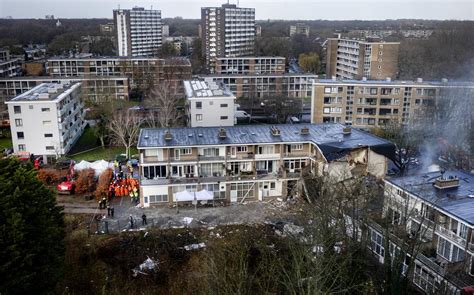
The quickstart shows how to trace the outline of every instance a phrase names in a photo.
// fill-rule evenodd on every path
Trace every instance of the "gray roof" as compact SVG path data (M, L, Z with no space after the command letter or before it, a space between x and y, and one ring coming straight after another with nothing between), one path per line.
M390 153L393 149L393 144L388 141L375 136L360 130L352 128L351 135L344 135L343 132L344 125L331 123L329 124L307 124L251 125L245 125L225 127L227 137L221 140L218 135L220 127L170 128L146 129L142 129L139 136L138 145L139 149L162 147L174 147L197 146L207 145L214 146L223 144L228 145L242 145L257 144L310 142L318 145L321 150L328 160L337 157L345 152L356 148L367 147L374 148L374 151L383 154ZM272 125L280 130L281 136L274 136L270 133ZM164 135L168 129L172 135L172 140L166 141ZM303 127L308 127L309 133L305 135L299 133Z
M457 176L460 181L460 186L456 188L446 189L441 190L434 187L433 184L438 176L442 176L440 172L435 172L399 177L387 178L386 180L390 182L438 208L446 213L450 214L468 223L471 227L474 226L474 175L457 170L448 170L444 173L444 177L451 176Z

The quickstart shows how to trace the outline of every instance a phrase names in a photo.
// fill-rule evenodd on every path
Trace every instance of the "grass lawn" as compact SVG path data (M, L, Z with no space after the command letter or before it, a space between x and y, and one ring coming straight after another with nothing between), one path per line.
M115 159L115 155L125 153L125 148L123 147L109 147L103 148L99 147L96 149L83 153L82 153L69 157L77 162L78 162L82 160L91 161L102 160L102 159L110 161ZM138 150L136 148L132 148L131 151L131 155L133 155L138 154Z
M2 150L6 148L11 148L12 146L12 142L11 138L0 138L0 151L4 151Z
M88 125L84 130L83 134L81 136L77 141L73 147L69 152L69 154L74 154L100 146L100 143L98 139L94 134L92 129Z

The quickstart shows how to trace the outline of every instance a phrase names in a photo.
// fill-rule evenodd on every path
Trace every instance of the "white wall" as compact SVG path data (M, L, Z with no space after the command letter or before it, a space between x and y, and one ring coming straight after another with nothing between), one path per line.
M234 104L235 97L203 97L202 99L196 98L188 99L190 120L190 127L210 127L229 126L233 126L234 124L235 109ZM196 102L202 102L202 109L196 109ZM197 121L196 118L197 113L202 115L202 121ZM221 120L221 116L227 116L227 119ZM227 107L221 107L221 104L227 104Z

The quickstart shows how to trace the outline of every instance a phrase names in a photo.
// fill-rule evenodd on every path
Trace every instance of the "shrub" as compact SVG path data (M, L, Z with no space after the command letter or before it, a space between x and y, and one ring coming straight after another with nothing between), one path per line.
M97 188L94 194L97 199L99 199L105 196L107 196L108 192L109 185L113 175L113 171L109 168L104 171L99 177Z
M78 172L76 180L76 192L80 194L86 193L90 193L94 191L96 185L95 174L94 170L89 168L90 169L85 169Z
M60 178L60 172L59 172L55 170L54 170L43 169L39 170L37 174L37 178L44 183L48 185L52 185L59 182Z

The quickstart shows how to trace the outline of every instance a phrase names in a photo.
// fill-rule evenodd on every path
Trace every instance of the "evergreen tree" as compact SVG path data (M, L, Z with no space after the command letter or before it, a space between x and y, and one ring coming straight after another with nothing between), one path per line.
M0 160L0 279L0 294L6 294L51 293L54 289L56 282L61 278L64 255L64 226L61 208L57 206L54 194L37 179L36 172L30 163L21 162L14 158Z

